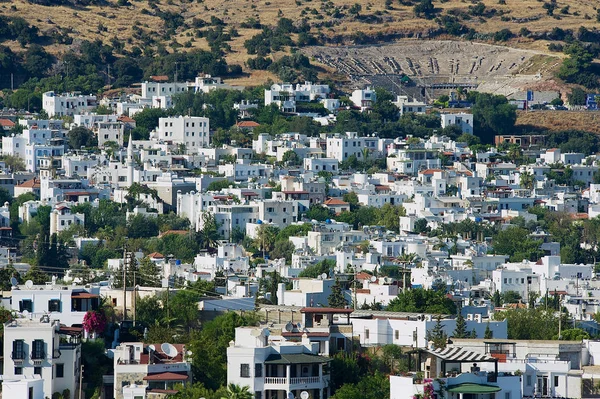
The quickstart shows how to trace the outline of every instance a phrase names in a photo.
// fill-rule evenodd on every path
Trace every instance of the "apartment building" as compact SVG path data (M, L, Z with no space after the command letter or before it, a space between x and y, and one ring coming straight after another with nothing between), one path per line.
M185 153L197 153L199 148L206 147L210 144L209 122L209 118L199 117L180 116L178 117L160 118L158 127L156 133L156 139L161 140L169 144L176 146L185 146Z
M80 379L81 351L81 328L72 328L62 327L59 320L51 320L49 315L43 315L39 318L35 318L30 314L23 314L22 316L11 320L4 324L4 347L3 380L20 379L26 379L34 376L39 376L43 382L43 398L51 398L56 391L61 394L68 389L72 395L77 391ZM35 390L35 386L27 386L30 393L29 387Z
M88 112L97 106L97 98L93 95L83 95L75 93L71 93L59 95L52 91L43 93L42 99L42 107L49 117L74 116L72 115Z

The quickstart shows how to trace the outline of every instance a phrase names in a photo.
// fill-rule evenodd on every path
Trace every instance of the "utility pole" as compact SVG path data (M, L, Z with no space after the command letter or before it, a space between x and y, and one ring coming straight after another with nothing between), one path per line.
M123 321L127 320L126 319L127 310L126 305L126 296L127 292L126 285L127 287L126 280L126 276L127 268L129 260L126 244L124 245L123 266Z
M80 366L80 370L79 387L79 399L83 399L82 392L82 385L83 371L84 367L82 363Z
M137 293L136 276L136 272L134 268L133 275L133 323L134 328L136 326L137 306Z

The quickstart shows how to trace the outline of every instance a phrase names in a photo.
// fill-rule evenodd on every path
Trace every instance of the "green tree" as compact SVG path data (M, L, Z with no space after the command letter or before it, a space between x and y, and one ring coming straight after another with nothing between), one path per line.
M494 313L494 319L499 321L503 320L507 320L508 332L508 339L537 340L549 340L558 334L558 318L554 314L554 310L545 311L539 308L535 309L521 309L511 309L504 311Z
M225 179L223 180L217 180L210 183L207 188L207 191L216 191L218 192L222 190L222 189L226 189L230 187L231 186L235 187L236 185L235 183Z
M221 399L253 399L254 397L253 393L249 390L249 386L242 386L231 383L227 385L227 393L226 397Z
M1 157L0 155L0 160L5 163L6 167L11 171L14 172L18 172L25 171L26 169L25 161L21 158L17 156L7 155L2 155Z
M159 119L163 117L167 117L168 115L166 111L162 109L158 108L145 108L140 112L136 113L133 118L136 122L136 128L143 129L147 132L151 131L158 127Z
M456 314L456 306L452 300L447 297L443 291L425 290L420 288L403 291L389 303L387 310L395 312L426 313L433 314Z
M274 259L284 258L288 264L291 262L292 256L295 250L295 245L291 241L287 240L276 240L272 250L270 254L271 258Z
M255 314L245 313L243 316L233 312L229 312L208 322L204 323L203 327L197 337L190 342L189 347L193 353L192 366L195 380L204 384L207 388L216 389L226 383L227 379L227 349L229 346L229 342L235 339L235 328L242 326L256 325L258 320Z
M256 234L255 243L257 247L263 254L263 259L265 254L265 253L269 253L273 250L277 234L278 231L276 227L270 225L262 224L257 228Z
M308 266L297 275L300 277L316 278L321 275L325 274L329 275L331 270L332 270L336 267L335 261L331 260L325 259L313 265Z
M143 216L145 215L138 214L132 217L128 220L127 227L127 231L128 237L133 238L148 238L157 236L159 232L158 224L156 218Z
M553 337L553 339L557 339L571 341L581 341L585 339L590 339L590 334L586 331L582 329L578 328L571 328L573 329L568 329L561 331L561 335L559 339L558 334Z
M492 339L493 337L493 332L490 327L489 320L486 325L486 328L484 334L484 339Z
M446 348L448 337L443 328L441 321L441 316L437 316L436 323L432 330L427 331L427 341L432 341L434 349L441 349Z
M285 165L294 166L300 165L302 161L301 159L296 152L292 150L289 150L284 153L282 157L282 161Z
M520 183L521 187L531 190L533 189L535 180L533 175L529 172L524 172L520 174Z
M462 317L462 313L459 309L458 315L456 319L456 326L452 336L455 338L466 338L467 334L466 326L466 322L463 316Z
M474 129L476 135L480 138L482 143L494 143L494 135L507 134L513 131L516 120L516 107L508 103L507 97L485 93L480 93L470 92L469 95L474 97L474 103L472 108L473 116L475 122Z
M385 375L378 372L372 375L367 375L362 378L355 384L344 384L338 389L332 397L334 399L354 399L358 398L367 399L389 399L390 395L390 387L389 378Z
M76 127L70 130L67 136L69 145L70 148L78 150L83 147L84 148L90 148L97 147L98 143L97 136L90 130L82 126Z
M520 302L522 298L520 294L518 292L514 291L507 291L502 294L502 299L503 303L508 304L520 303Z
M200 248L208 250L216 248L218 240L222 239L221 235L220 235L218 230L220 226L216 219L214 214L207 212L203 212L202 217L202 227L196 234L196 240L199 244Z
M147 296L140 298L136 298L136 305L135 309L136 313L136 320L139 322L149 326L157 322L163 322L165 316L165 312L158 297L153 295L154 296Z
M141 285L151 287L161 287L161 281L160 268L149 257L145 257L140 261L139 270L139 280Z
M568 100L570 105L586 105L587 96L585 91L582 89L577 87L572 89L570 93L568 95Z
M330 307L337 308L345 308L348 304L347 300L345 299L343 291L340 282L336 279L336 283L332 286L330 295L328 297L328 302Z
M435 14L435 8L432 2L432 0L420 0L413 8L414 12L417 17L421 17L429 19L433 18Z
M492 243L495 253L500 254L509 255L510 262L519 262L525 259L532 261L535 261L543 256L543 252L540 248L542 241L533 239L529 235L529 231L520 227L514 226L500 231L497 235L493 237Z

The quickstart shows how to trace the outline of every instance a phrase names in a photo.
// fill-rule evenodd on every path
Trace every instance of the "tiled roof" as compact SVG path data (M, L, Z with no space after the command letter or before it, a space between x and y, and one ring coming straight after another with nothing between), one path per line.
M334 205L348 205L350 204L342 200L335 198L330 198L323 203L328 206Z
M158 252L154 252L148 255L149 258L159 259L163 259L164 257L165 256Z
M8 128L15 126L15 123L12 121L8 119L0 119L0 126L3 127L10 127Z
M36 179L35 178L26 181L21 184L16 186L16 187L25 188L40 188L40 182Z
M143 380L148 381L183 381L188 380L189 376L183 373L167 372L158 373L150 374L143 378Z
M254 121L240 121L242 122L238 122L236 125L241 128L254 128L260 126L260 124Z

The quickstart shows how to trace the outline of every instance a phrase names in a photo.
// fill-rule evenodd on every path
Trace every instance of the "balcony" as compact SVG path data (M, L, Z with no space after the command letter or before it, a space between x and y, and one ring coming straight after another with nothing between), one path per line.
M31 358L34 365L38 366L42 364L46 357L46 355L44 351L35 351L30 354L30 358Z
M325 376L321 377L317 376L312 376L310 377L294 377L290 378L284 377L264 377L264 388L277 390L278 389L292 390L297 389L317 389L322 387L326 387L330 376Z
M22 364L25 358L25 352L23 351L13 351L11 354L11 358L12 358L15 364Z

